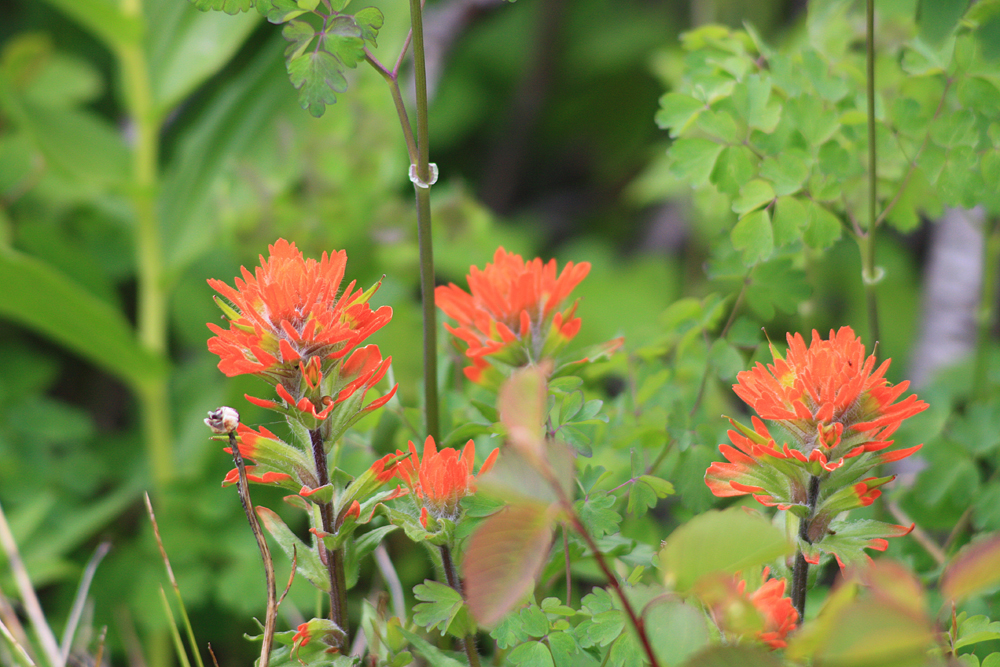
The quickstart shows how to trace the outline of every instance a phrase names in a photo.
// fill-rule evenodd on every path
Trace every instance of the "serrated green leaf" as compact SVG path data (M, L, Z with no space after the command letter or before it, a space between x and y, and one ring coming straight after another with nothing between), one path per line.
M714 510L701 514L674 531L665 541L659 557L668 585L680 591L689 590L702 576L716 572L735 572L765 564L794 550L781 531L759 516L752 516L736 508L720 512Z
M733 90L733 101L738 111L749 127L758 129L767 133L773 131L780 118L781 108L777 101L770 101L772 83L770 79L759 74L753 74L746 78L745 82L736 85Z
M706 107L704 103L688 95L672 92L662 96L659 101L660 107L655 116L655 121L660 128L670 130L670 136L676 138L691 124Z
M657 502L657 496L650 486L634 480L629 486L627 507L626 512L631 515L638 516L645 514L647 510L656 506Z
M724 144L740 142L739 129L732 115L725 109L704 111L697 119L697 128Z
M611 508L615 505L616 500L614 496L603 492L598 492L584 499L578 500L575 504L575 508L581 520L594 539L599 539L605 535L617 532L622 517Z
M964 109L951 113L941 115L930 124L930 139L943 148L953 148L957 146L966 146L975 144L977 137L975 130L975 115L971 110Z
M441 634L445 632L462 609L464 602L461 595L449 586L433 580L425 580L423 584L418 584L413 590L415 598L421 602L413 607L414 614L413 618L414 622L430 631L437 628Z
M837 102L849 93L850 87L844 79L834 77L830 75L829 65L817 51L811 48L804 50L802 54L803 64L803 70L809 80L823 99L833 102Z
M697 138L682 138L675 141L667 153L671 159L671 171L674 175L696 187L704 185L715 167L717 159L725 147L707 139Z
M828 141L820 147L818 154L818 165L821 172L833 176L839 180L862 174L864 169L857 156L853 156L836 141Z
M352 16L340 15L329 22L321 37L320 47L335 56L337 60L347 67L352 68L356 67L357 63L364 60L364 42L361 36L363 32Z
M792 151L784 151L778 155L765 158L760 165L760 175L774 183L774 194L780 197L792 194L801 189L809 174L809 169L805 161Z
M331 54L321 50L314 50L289 60L287 66L293 86L300 91L299 98L300 106L316 118L322 116L327 105L334 104L337 100L335 93L344 93L347 88L347 81L343 74L343 65Z
M743 264L748 267L753 266L765 260L770 256L774 249L773 234L769 212L765 210L757 210L747 215L737 222L732 231L730 237L735 249L741 251Z
M316 34L315 29L306 21L294 20L287 23L282 30L282 34L285 39L291 42L285 51L286 58L294 59L300 57L305 50L309 47Z
M377 47L377 38L379 30L384 26L384 17L381 11L375 7L366 7L355 13L354 18L356 24L361 31L361 38L365 41L369 42L373 47Z
M645 484L649 485L660 499L674 494L674 486L668 481L652 475L642 475L638 479Z
M753 179L744 184L741 188L739 196L735 199L732 206L732 210L743 217L747 214L772 202L775 197L775 192L770 182L760 179Z
M774 317L776 307L783 312L790 313L795 312L799 304L810 296L811 291L804 272L793 267L791 260L786 258L769 261L756 267L752 276L751 283L746 292L747 305L764 321L768 321Z
M991 622L987 616L983 615L977 615L968 618L961 622L954 645L955 650L960 648L982 642L1000 639L1000 622Z
M809 146L818 147L830 139L840 126L837 114L833 111L825 108L820 99L812 96L803 96L796 98L789 99L786 104L786 111Z
M269 0L265 3L258 0L258 9L265 8L267 19L271 24L280 24L298 17L306 13L306 10L301 9L295 0Z
M519 612L523 630L529 637L542 638L549 632L550 626L549 620L541 609L534 605L530 605Z

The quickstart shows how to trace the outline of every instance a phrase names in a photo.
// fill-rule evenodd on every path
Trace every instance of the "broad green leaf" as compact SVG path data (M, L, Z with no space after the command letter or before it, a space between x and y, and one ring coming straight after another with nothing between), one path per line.
M269 22L273 24L279 24L284 23L305 14L307 10L301 8L295 0L266 0L266 3L262 1L257 1L257 7L259 11L263 9Z
M716 141L726 144L741 142L740 131L732 115L725 109L704 111L697 119L696 126L699 130L709 135Z
M748 213L771 203L775 197L775 192L772 184L765 180L761 179L753 179L744 184L741 188L739 196L735 199L732 206L732 210L738 214L742 218Z
M964 106L982 113L993 115L1000 106L1000 90L993 83L983 78L971 76L966 76L961 79L958 85L958 93L959 99Z
M336 92L343 93L347 88L347 81L343 74L343 65L330 53L320 50L315 50L290 59L287 64L288 72L294 87L299 90L299 102L301 107L317 118L322 116L327 105L336 103Z
M986 615L976 615L961 621L954 646L956 649L982 642L1000 639L1000 621L992 622Z
M655 507L657 503L657 496L651 487L639 481L633 481L629 486L626 513L633 516L640 516L646 513L647 510Z
M750 285L746 292L747 305L765 322L771 320L775 314L775 307L786 313L794 313L800 303L810 296L811 290L804 272L793 267L791 259L783 258L769 261L758 266L754 270Z
M149 65L152 90L158 113L163 114L173 108L225 65L242 46L260 21L258 14L227 16L220 13L204 13L193 11L188 2L157 2L150 5L149 24L157 27L150 32L149 53Z
M976 540L966 546L949 562L941 576L940 589L946 599L956 601L996 585L1000 580L1000 534L994 533Z
M507 655L507 661L515 665L522 665L525 667L554 667L552 655L547 645L539 641L529 641L517 647Z
M821 172L832 176L839 180L845 179L864 173L864 168L857 156L853 156L836 141L831 140L821 146L818 153L818 165Z
M670 130L670 136L676 138L691 124L706 107L704 103L690 96L680 93L672 92L666 94L660 98L660 108L655 116L655 121L660 128Z
M433 580L425 580L423 584L419 584L413 588L415 598L421 602L413 606L414 622L430 631L437 628L443 636L464 607L464 603L461 595L449 586ZM463 627L457 636L464 636L471 628Z
M677 665L708 644L710 636L706 621L706 616L702 610L678 600L670 600L651 604L644 613L643 620L646 627L654 630L648 634L654 652L663 665Z
M786 103L786 111L809 146L818 147L830 139L840 126L837 114L833 111L825 108L822 102L818 98L810 96L789 99Z
M693 186L698 187L705 184L714 168L718 157L725 147L708 139L696 138L682 138L675 141L668 152L672 161L671 166L672 173L681 179L688 181Z
M381 11L375 7L366 7L355 13L354 18L356 24L361 32L361 38L365 41L369 42L373 47L377 47L377 40L378 32L384 24L384 17Z
M510 506L485 520L471 537L462 565L462 569L466 585L465 591L470 610L478 622L488 626L496 623L532 590L535 579L548 556L553 530L549 507L540 503L519 503Z
M731 233L731 238L734 248L742 252L742 260L745 266L753 266L765 260L770 256L774 249L773 232L770 219L770 213L766 210L757 210L743 217L734 227Z
M831 102L837 102L850 92L850 87L846 80L831 76L829 72L830 66L824 58L813 49L805 49L802 54L803 64L803 70L810 82L822 98Z
M724 511L712 510L699 515L673 532L665 541L659 557L668 587L681 591L687 591L705 575L717 572L731 573L762 565L792 552L795 547L785 539L783 532L761 517L747 514L740 507Z
M254 508L264 527L275 540L290 560L295 557L297 565L297 571L315 586L321 590L329 592L330 588L329 574L320 561L317 551L297 538L278 515L268 508L260 506Z
M951 148L964 145L974 145L977 139L977 134L975 128L975 114L966 108L952 113L943 114L931 123L930 130L930 139L943 148Z
M32 330L64 346L124 381L137 391L159 381L167 370L167 364L163 359L141 347L129 324L119 312L47 265L29 256L3 247L0 251L0 283L5 287L0 293L0 315Z
M771 102L770 98L772 84L770 78L764 78L758 74L748 76L745 83L737 84L733 90L733 101L738 111L749 127L759 129L765 132L772 132L780 119L781 107L777 101Z

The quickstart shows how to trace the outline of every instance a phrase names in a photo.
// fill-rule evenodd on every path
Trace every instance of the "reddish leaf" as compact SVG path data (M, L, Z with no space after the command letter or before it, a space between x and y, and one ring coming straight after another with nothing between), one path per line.
M957 600L997 584L1000 580L1000 534L994 534L985 538L974 542L964 547L948 565L940 578L940 589L946 599Z
M482 625L493 625L529 593L548 555L553 533L550 506L527 502L509 506L486 520L472 536L463 563L463 574L466 583L465 590L468 603L474 617Z
M546 370L538 367L527 367L514 373L510 378L499 390L498 404L501 420L507 431L507 442L532 462L544 460L545 454L545 442L543 426L545 419L546 396L547 392Z

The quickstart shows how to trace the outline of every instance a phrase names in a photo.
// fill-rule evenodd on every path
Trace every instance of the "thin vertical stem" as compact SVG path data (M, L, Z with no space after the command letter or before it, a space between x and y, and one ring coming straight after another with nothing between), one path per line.
M808 564L803 553L800 549L796 556L793 569L793 579L791 595L792 604L798 613L800 625L805 617L806 595L808 572ZM809 530L818 499L819 493L820 481L818 477L811 475L808 492L808 498L809 516L800 520L798 536L800 540L812 544L809 535Z
M430 182L427 86L421 0L410 0L411 25L415 84L417 161L415 167L420 184L415 183L415 191L420 261L420 279L422 300L424 357L425 426L428 434L440 442L437 376L436 310L434 300L434 271L432 233L429 187Z
M341 650L346 653L349 632L346 601L346 580L344 569L343 555L341 550L327 550L323 541L319 539L319 548L322 556L325 552L330 586L329 596L330 602L330 618L344 633ZM319 428L310 431L310 436L318 486L323 487L330 483L328 464L324 440ZM332 503L328 502L319 505L323 533L333 534L335 530Z
M442 545L440 549L442 560L442 565L448 586L457 592L464 600L464 591L452 557L450 548L446 545ZM463 644L470 667L480 667L480 659L476 648L475 635L469 634L460 640Z
M862 259L862 272L866 295L870 342L873 347L880 339L876 293L876 284L879 278L875 261L875 241L878 221L877 212L877 167L875 101L874 23L874 0L867 0L866 7L866 83L868 142L868 182L869 196L868 200L869 226L861 241Z
M984 226L984 262L979 306L976 313L976 323L977 327L974 372L972 395L974 400L985 398L988 382L988 356L991 331L995 317L995 304L997 296L997 272L1000 261L1000 218L992 217Z
M270 654L273 642L277 612L277 600L275 575L272 558L267 543L251 502L245 466L237 443L235 431L229 431L228 436L234 462L238 472L238 489L241 502L252 531L258 544L265 570L267 593L267 608L261 653L259 661L259 667L268 667ZM200 656L196 659L201 664ZM177 641L181 641L178 635Z

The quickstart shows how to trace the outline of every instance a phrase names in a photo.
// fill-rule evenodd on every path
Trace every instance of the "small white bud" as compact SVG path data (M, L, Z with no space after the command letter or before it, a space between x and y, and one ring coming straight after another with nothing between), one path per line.
M226 434L236 430L240 419L239 414L234 408L224 406L208 413L208 417L204 421L209 428L216 434Z

